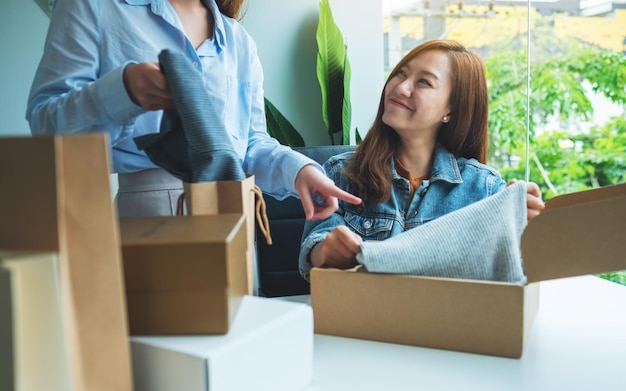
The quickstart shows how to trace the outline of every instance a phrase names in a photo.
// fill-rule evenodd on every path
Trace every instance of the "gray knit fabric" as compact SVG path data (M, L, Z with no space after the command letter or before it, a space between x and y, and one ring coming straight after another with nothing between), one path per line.
M242 180L246 178L239 160L230 141L230 137L212 103L212 98L205 86L201 73L193 67L191 61L182 53L165 49L159 54L161 68L165 74L174 99L176 110L166 110L163 115L160 132L136 137L134 140L138 148L145 151L148 157L157 165L183 181L192 183L196 182Z
M522 263L520 246L521 236L527 224L526 195L526 183L520 181L509 186L499 193L381 242L364 242L361 246L361 253L357 255L357 259L369 272L498 281L512 282L522 284L526 282Z

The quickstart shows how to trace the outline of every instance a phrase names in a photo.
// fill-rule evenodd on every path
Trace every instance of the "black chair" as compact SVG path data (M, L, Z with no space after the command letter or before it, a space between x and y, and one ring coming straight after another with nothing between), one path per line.
M256 232L256 246L259 296L272 297L310 294L310 284L300 276L298 265L298 258L305 218L299 198L291 197L279 201L264 193L273 245L268 246L257 225ZM331 145L327 146L299 147L293 149L303 154L322 164L330 157L357 148L354 146Z

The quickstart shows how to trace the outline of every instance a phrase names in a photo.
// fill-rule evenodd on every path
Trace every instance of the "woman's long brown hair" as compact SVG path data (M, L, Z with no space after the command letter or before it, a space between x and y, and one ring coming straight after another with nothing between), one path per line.
M486 163L488 148L488 93L484 65L480 57L457 42L449 40L432 40L424 43L413 49L403 57L390 74L384 86L394 77L405 64L420 54L432 50L438 50L446 53L450 61L450 76L452 88L450 99L450 122L441 124L437 134L437 140L456 157L474 158L482 163ZM390 161L400 140L396 132L382 121L384 109L384 88L383 88L376 117L366 136L358 147L346 170L346 174L356 187L350 191L362 198L364 206L388 200L391 194L391 182L392 178Z
M221 13L231 18L238 19L245 0L216 0L216 3ZM209 9L208 1L210 0L200 0Z

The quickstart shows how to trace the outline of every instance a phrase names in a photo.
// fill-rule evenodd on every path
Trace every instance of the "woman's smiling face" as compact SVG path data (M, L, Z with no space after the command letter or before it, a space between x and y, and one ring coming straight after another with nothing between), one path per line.
M418 55L409 61L390 78L384 90L384 109L382 120L385 124L391 127L403 138L421 135L436 137L437 130L443 121L443 117L449 115L450 111L449 100L452 89L450 75L450 62L448 56L441 50L429 50Z

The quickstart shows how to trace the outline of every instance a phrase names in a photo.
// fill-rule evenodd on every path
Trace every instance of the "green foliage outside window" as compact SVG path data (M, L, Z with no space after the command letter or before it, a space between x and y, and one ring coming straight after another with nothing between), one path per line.
M626 108L626 57L622 53L581 46L568 52L537 59L531 63L530 100L531 113L527 122L526 93L526 52L520 49L512 56L503 53L492 56L485 61L490 85L490 162L498 168L506 179L524 178L526 169L526 122L529 126L530 155L529 159L530 179L539 184L546 199L562 194L626 182L626 119L623 114L609 119L605 124L591 126L588 130L570 131L578 128L593 117L593 108L590 97L590 90ZM626 285L626 270L597 275L605 279ZM550 127L550 118L557 118L556 126ZM583 88L585 82L590 86L591 90Z
M626 106L626 59L623 54L589 47L581 48L571 53L553 56L542 62L536 61L532 63L530 87L530 148L532 155L531 178L541 184L547 198L554 197L556 187L561 187L561 193L624 182L624 160L618 156L624 153L624 139L625 125L623 117L614 118L601 128L593 127L589 133L566 131L548 128L549 118L558 118L558 122L576 128L579 124L593 117L593 109L588 91L584 87L583 81L588 82L593 92L602 94L613 102ZM526 122L527 111L526 104L526 67L525 52L521 50L509 57L504 54L492 56L485 61L490 87L490 162L505 173L523 177L524 164L515 167L514 158L522 158L521 162L525 162ZM555 172L548 176L540 168L550 168L550 161L559 161L555 167L564 167L562 159L579 159L578 163L586 162L585 173L570 165L573 172ZM576 144L576 151L572 151L562 145L568 139ZM564 182L570 184L573 178L582 182L580 187L565 186ZM537 137L538 128L543 130Z

